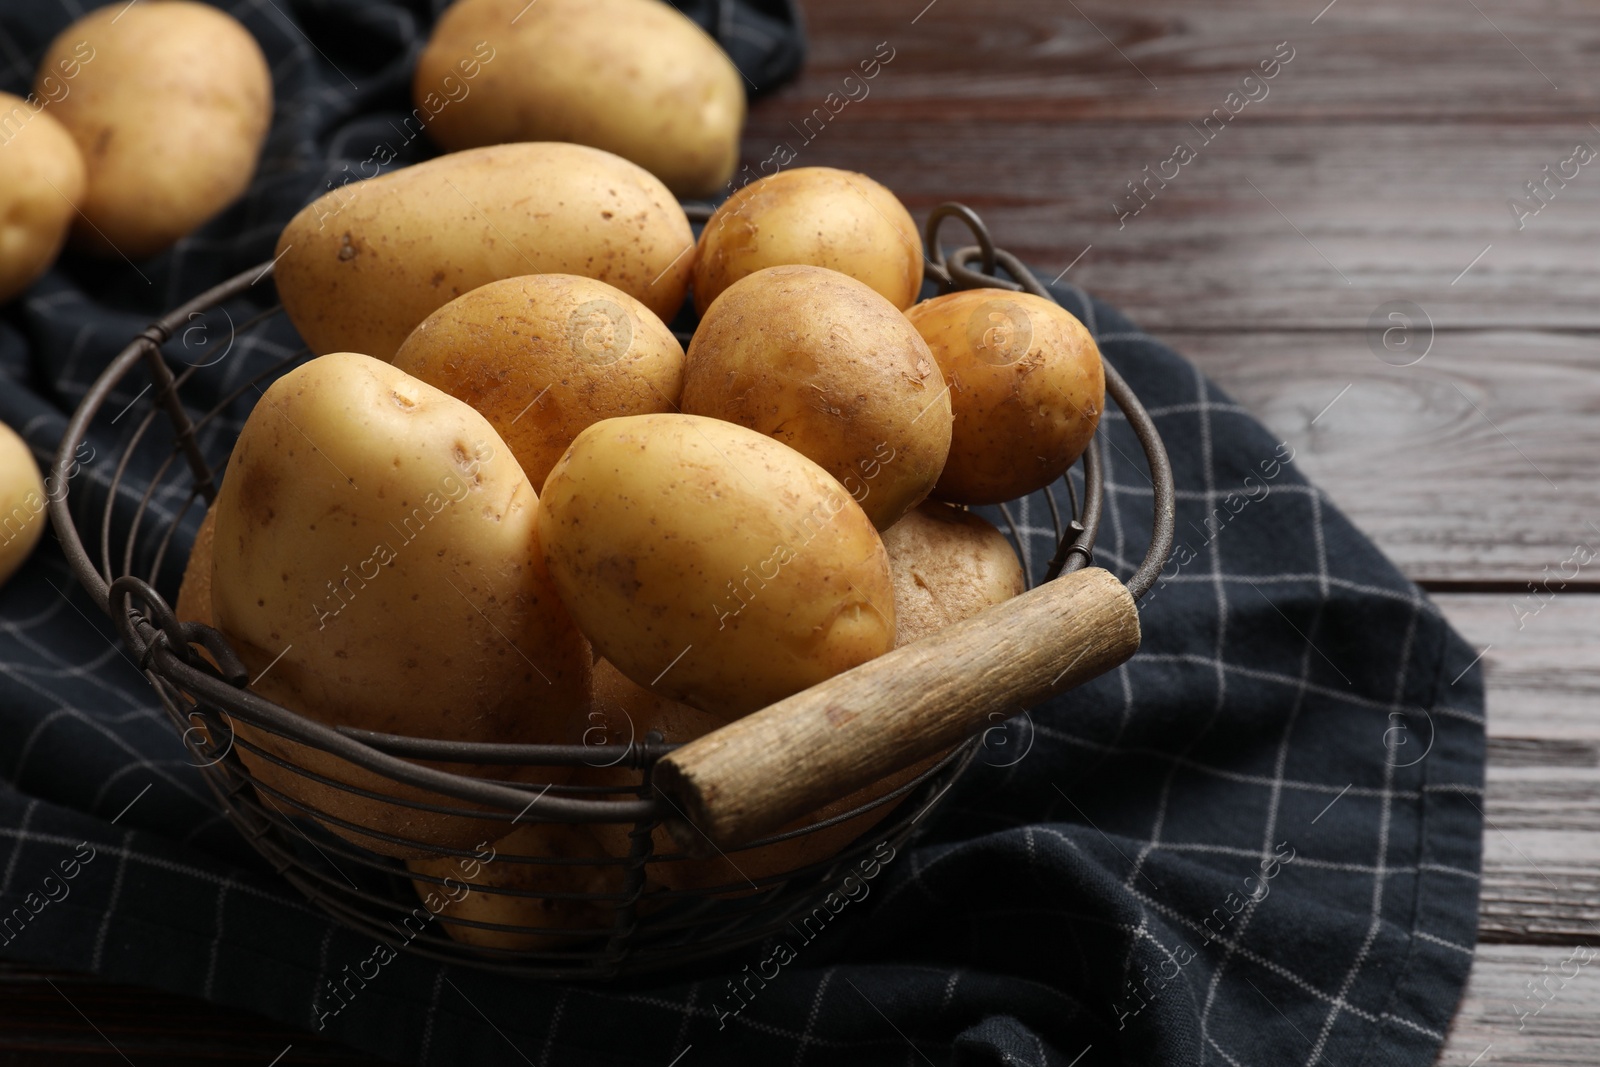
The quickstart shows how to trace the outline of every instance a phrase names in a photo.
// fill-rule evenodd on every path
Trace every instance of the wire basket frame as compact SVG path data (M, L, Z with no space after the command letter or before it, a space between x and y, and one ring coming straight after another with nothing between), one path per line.
M728 877L710 879L704 861L662 845L656 832L670 802L651 784L654 764L677 747L653 732L620 744L520 745L436 740L325 725L260 697L224 635L198 621L179 619L160 589L176 586L175 539L216 496L223 464L207 453L232 449L232 418L274 379L311 357L283 317L270 285L270 262L204 292L141 332L93 382L70 420L56 458L51 517L76 578L108 616L154 689L218 802L255 849L304 896L351 928L431 959L523 976L599 980L694 964L761 940L812 910L883 846L899 849L984 747L995 726L961 744L909 780L848 810L751 842L725 856ZM1054 299L1020 260L995 247L981 219L965 205L941 204L926 225L927 274L942 291L992 286ZM477 849L450 849L349 822L246 765L243 752L258 766L359 797L426 812L481 820L502 831ZM1103 508L1103 462L1097 434L1081 459L1080 487L1070 471L1044 492L1057 546L1040 581L1089 565ZM1106 364L1106 387L1144 449L1154 489L1155 520L1148 555L1127 584L1135 598L1150 588L1173 545L1173 491L1170 465L1155 426L1125 382ZM119 389L137 394L112 425L148 395L143 416L125 427L104 495L66 488L77 451L93 430L106 432L105 413ZM488 842L535 823L608 826L627 837L626 855L506 851ZM186 399L201 373L225 359L241 339L275 333L277 356L201 412ZM566 916L552 925L469 917L458 909L423 907L424 894L449 890L455 888L508 904L534 900ZM860 836L815 862L743 875L738 861L768 847L848 826ZM315 772L260 744L263 733L335 756L391 785L386 793ZM355 843L325 827L341 827L394 846L427 851L477 873L452 879ZM542 785L456 773L436 764L580 770L578 781ZM204 339L198 361L167 352L221 312L228 322L227 338ZM938 240L942 222L954 216L979 242L946 256ZM999 506L1032 585L1036 584L1024 535L1010 506ZM478 879L486 865L531 872L525 879ZM237 323L227 308L242 303L254 306ZM528 884L535 869L560 888ZM604 883L598 890L572 878L575 872ZM672 870L698 872L692 879L660 877ZM711 209L690 207L691 217L704 222ZM580 771L608 768L603 782Z

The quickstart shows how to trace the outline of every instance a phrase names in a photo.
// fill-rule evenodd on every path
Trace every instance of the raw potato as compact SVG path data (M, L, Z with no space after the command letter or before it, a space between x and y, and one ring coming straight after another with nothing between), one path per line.
M523 892L565 894L596 893L619 894L623 886L623 867L603 863L607 855L590 825L528 822L486 849L480 845L472 858L440 856L406 861L411 871L440 881L416 879L412 883L427 910L441 917L511 926L528 926L547 930L541 933L488 929L442 921L441 926L455 940L482 947L522 951L571 948L581 937L609 934L618 902L494 893L489 887ZM534 864L513 862L512 856L577 859L594 858L596 864Z
M740 896L751 892L748 881L777 876L828 859L897 809L899 800L886 803L838 824L800 837L705 859L678 859L648 864L647 883L673 890L725 887L724 896ZM603 659L595 664L595 699L590 718L604 724L611 743L626 744L631 736L641 740L652 730L659 731L667 742L682 744L708 734L721 724L718 717L658 696L634 684ZM899 788L943 757L935 755L782 827L779 832L788 832L832 818ZM627 827L596 823L594 830L612 856L625 857L631 845ZM619 768L590 772L579 781L623 787L638 785L639 773ZM682 854L663 825L653 831L654 854L660 856Z
M240 434L216 503L211 599L216 622L250 671L256 693L320 722L428 738L511 743L572 743L588 707L591 655L548 581L537 536L538 498L498 435L472 408L382 362L352 353L316 359L284 376L264 393ZM374 850L411 856L420 850L360 832L364 829L457 848L484 839L483 820L411 810L315 783L241 751L246 763L265 783L360 829L331 827ZM351 784L456 807L468 806L363 772L336 757L237 725L239 735L301 766ZM477 765L450 768L485 777L504 777L508 769Z
M696 329L687 357L681 410L737 423L786 443L828 470L860 504L878 529L885 530L930 494L943 469L951 440L951 402L943 376L929 349L904 314L862 282L821 267L798 265L769 268L738 281L723 294Z
M934 500L921 505L883 534L883 542L889 554L894 583L897 626L896 647L910 643L1022 593L1026 587L1024 570L1009 541L994 526L975 514Z
M486 417L504 439L536 489L576 435L588 425L608 417L676 410L682 386L684 351L670 330L642 303L603 282L571 275L541 274L502 280L472 290L436 311L410 334L394 357L395 366L468 403Z
M1085 450L1094 435L1104 403L1104 370L1095 340L1081 322L1056 303L1028 294L996 289L958 291L917 304L906 314L928 343L950 385L955 425L949 455L933 496L963 505L1006 502L1043 487L1058 479Z
M212 564L216 515L216 507L214 503L208 508L199 526L186 564L174 610L180 622L199 622L209 626L215 626L211 602Z
M613 152L650 170L679 196L707 196L720 190L734 174L745 111L743 78L717 43L689 18L656 0L477 0L459 0L445 11L418 63L413 92L418 114L432 117L426 126L447 151L515 141L572 141Z
M388 361L415 326L451 300L495 280L537 273L570 273L604 281L639 300L662 320L669 322L683 302L692 266L692 232L682 207L659 180L641 168L609 153L571 143L504 144L453 154L333 190L301 210L278 238L276 284L289 317L313 352L358 351Z
M920 234L909 213L892 192L864 174L824 167L807 167L782 171L744 186L720 206L706 224L699 239L694 274L695 307L703 316L719 295L742 278L769 267L791 264L807 264L836 270L865 283L903 311L918 299L923 279L923 248Z
M69 132L47 110L35 109L31 102L0 92L0 303L8 302L32 285L53 263L62 248L75 215L74 205L82 200L86 185L84 161Z
M28 445L10 427L0 422L0 585L4 584L20 567L40 540L48 520L46 513L48 503L45 483Z
M72 134L87 166L88 186L74 232L74 244L99 255L142 259L163 250L238 200L250 183L272 118L272 76L259 45L239 22L214 6L180 0L151 0L136 4L111 4L76 21L57 37L41 62L36 92L49 97L47 78L62 77L67 91L50 109Z
M727 719L738 717L889 651L894 637L893 595L886 552L865 513L827 472L789 447L745 427L693 415L658 414L604 420L583 431L550 474L540 510L539 535L556 589L598 651L638 685Z

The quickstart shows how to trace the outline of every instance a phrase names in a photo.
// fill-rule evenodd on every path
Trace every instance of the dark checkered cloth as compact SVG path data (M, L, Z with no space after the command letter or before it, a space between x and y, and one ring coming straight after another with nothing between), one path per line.
M1481 680L1471 652L1426 599L1287 461L1292 452L1182 358L1074 289L1059 292L1148 406L1172 453L1178 492L1178 550L1143 608L1144 648L1130 663L1000 731L939 810L814 943L795 943L778 976L736 1000L726 981L783 953L773 944L732 954L723 975L606 989L514 982L401 956L329 1022L325 1032L383 1057L414 1064L869 1064L1430 1065L1464 986L1476 933L1484 746ZM49 539L0 597L0 920L28 913L0 935L0 955L243 1006L315 1030L317 990L374 949L305 903L251 851L221 815L155 698ZM67 259L0 317L0 418L25 434L43 464L93 376L154 315L268 256L280 226L347 165L368 157L406 108L409 67L431 17L420 4L254 0L230 5L271 57L279 115L249 198L168 253L138 266ZM1129 426L1114 410L1104 419L1108 503L1096 562L1130 575L1150 534L1151 489ZM783 77L799 56L798 36L782 5L696 4L758 85ZM77 5L8 0L0 6L1 88L22 92L34 62ZM120 445L149 402L130 387L114 396L72 492L102 490ZM264 340L196 376L200 400L233 390L276 351ZM1015 515L1035 572L1051 554L1048 514L1037 497ZM243 406L204 442L223 454ZM181 501L161 492L152 507L168 519Z

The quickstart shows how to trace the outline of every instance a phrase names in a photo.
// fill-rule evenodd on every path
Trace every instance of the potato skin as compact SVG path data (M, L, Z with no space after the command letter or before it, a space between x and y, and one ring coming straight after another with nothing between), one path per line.
M47 489L39 468L26 442L7 425L0 423L0 585L4 584L23 564L39 541L48 522L46 511L48 506Z
M699 239L694 274L694 292L696 311L703 316L721 293L742 278L769 267L790 264L806 264L837 270L870 286L901 311L918 299L923 279L923 248L920 234L909 213L891 191L864 174L824 167L805 167L782 171L744 186L721 205L706 224Z
M747 428L695 415L657 414L604 420L581 432L547 480L539 518L540 538L556 589L599 652L638 685L728 719L738 717L889 651L895 631L887 554L865 513L827 472L789 447Z
M296 368L268 389L240 434L216 503L211 592L215 621L251 672L254 692L317 721L445 740L564 743L574 741L589 694L591 654L549 583L536 537L537 496L492 427L468 406L378 360L337 353ZM270 784L365 827L437 844L463 846L485 837L478 820L408 810L312 783L247 755L246 763ZM254 733L240 723L240 734L312 770L381 791L416 797L420 792L361 771L333 756ZM415 850L358 835L368 847L402 856ZM451 768L491 778L507 772L489 766Z
M822 466L849 491L880 531L889 527L928 495L943 470L951 439L951 402L942 374L926 344L900 311L863 283L832 270L805 264L767 268L738 281L716 301L695 332L686 359L682 411L732 421L784 442Z
M435 114L427 129L447 151L517 141L572 141L613 152L651 171L679 196L708 196L729 182L738 159L739 137L746 110L743 78L717 43L689 18L657 0L542 0L529 7L525 0L460 0L445 10L419 60L412 91L417 106ZM493 45L492 59L475 66L472 59L481 41Z
M493 280L538 273L566 273L599 279L638 299L663 321L670 320L683 302L692 265L692 231L682 208L661 181L640 167L600 150L572 144L528 143L493 146L452 154L330 191L296 214L277 242L276 285L290 319L314 352L357 351L388 361L415 326L442 305Z
M950 293L915 305L906 314L930 346L950 387L955 422L949 456L932 496L955 503L982 504L1005 502L1046 486L1062 475L1087 447L1094 434L1104 405L1104 370L1097 344L1082 323L1056 303L1028 294L996 289L975 289Z
M66 28L53 42L41 62L37 95L48 96L45 78L76 62L78 71L51 110L74 137L87 167L87 189L73 233L74 245L95 254L140 259L156 254L222 211L244 193L254 173L271 120L273 102L271 73L258 43L239 22L214 6L183 0L158 0L131 5L115 4L97 9Z
M86 187L86 173L82 156L70 133L47 109L35 110L31 103L13 95L0 92L0 303L8 302L32 285L54 262L64 244L75 215L74 204L82 200Z
M1026 587L1024 570L1009 541L995 527L976 514L936 501L927 501L882 534L890 559L895 591L898 648L1022 593Z
M505 440L531 483L541 488L551 468L582 429L603 418L676 410L682 387L684 352L671 330L639 301L603 282L571 275L543 274L500 280L468 292L427 317L407 338L394 357L395 366L471 405L488 419Z

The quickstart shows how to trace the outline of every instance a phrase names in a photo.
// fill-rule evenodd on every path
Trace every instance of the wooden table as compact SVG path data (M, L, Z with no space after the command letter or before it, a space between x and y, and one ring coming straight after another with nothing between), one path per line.
M1303 468L1435 599L1470 642L1487 650L1490 749L1482 913L1472 980L1440 1064L1600 1064L1600 979L1579 977L1519 1029L1513 1004L1600 927L1600 717L1586 703L1600 696L1600 564L1562 567L1580 545L1600 554L1600 338L1600 161L1577 163L1576 145L1600 147L1600 19L1578 0L1304 0L1001 0L807 0L812 56L804 78L754 108L744 146L753 166L783 140L799 149L796 163L866 170L900 193L918 216L946 198L980 210L1002 246L1105 297L1198 364L1295 446ZM137 1062L182 1059L264 1064L291 1042L283 1063L363 1062L307 1035L198 1004L61 976L51 978ZM98 1063L122 1062L37 973L0 972L0 1067L30 1041ZM795 128L828 98L863 61L892 49L892 60L808 141ZM1280 58L1274 78L1244 87L1254 97L1206 144L1195 130L1260 63ZM1193 159L1165 166L1179 140L1200 146ZM1392 301L1415 305L1410 321L1386 319ZM1540 201L1523 188L1553 173Z

